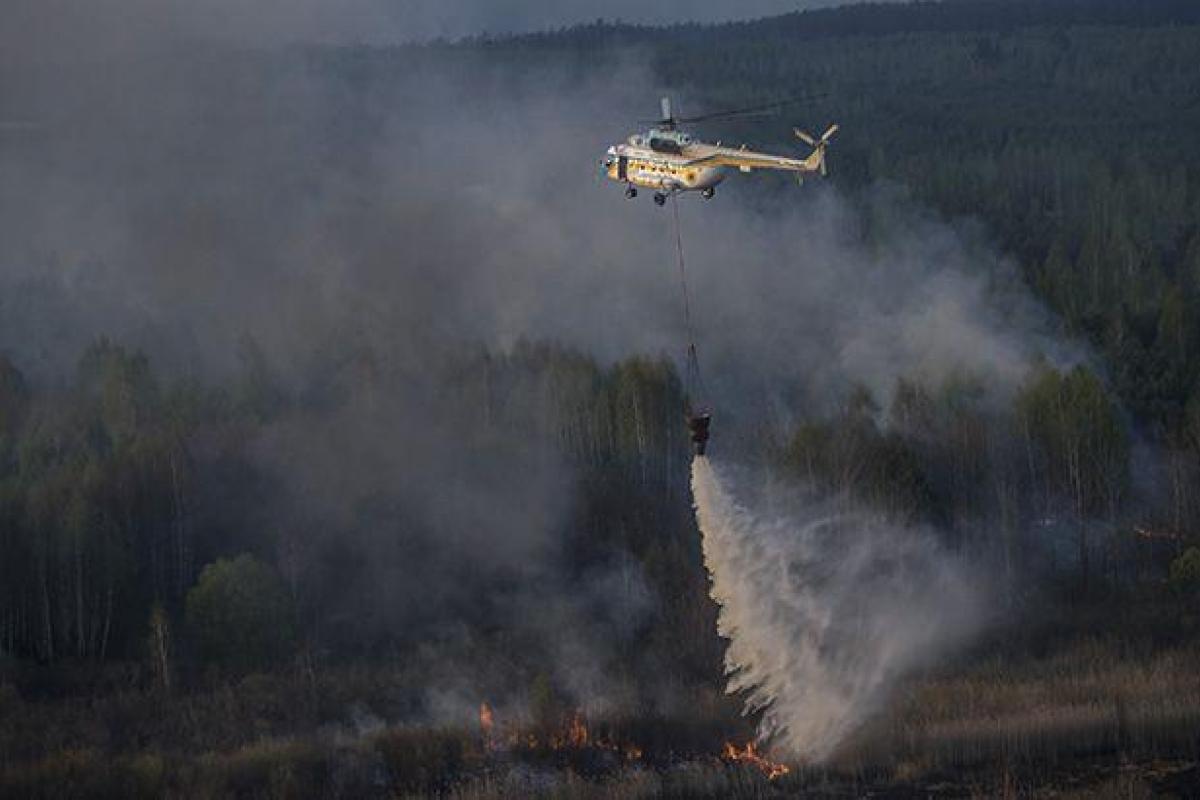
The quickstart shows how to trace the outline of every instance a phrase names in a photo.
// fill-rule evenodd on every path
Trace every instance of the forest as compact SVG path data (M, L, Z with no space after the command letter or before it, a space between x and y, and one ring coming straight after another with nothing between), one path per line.
M230 56L232 73L318 76L326 128L296 164L351 163L337 175L362 180L359 147L389 127L374 103L400 81L447 74L493 87L542 80L586 87L635 53L655 83L638 94L650 110L661 86L699 110L799 98L805 126L839 123L830 184L856 216L855 248L887 252L895 223L877 201L880 191L982 241L999 255L989 287L1015 281L1080 357L1039 354L1014 385L999 387L987 360L936 378L914 367L883 390L853 380L769 423L731 413L727 446L773 480L935 535L946 551L985 567L995 600L991 621L959 658L921 672L828 763L768 777L719 754L725 741L747 742L754 724L724 692L724 648L693 511L683 410L691 398L675 353L655 348L612 356L534 329L509 341L446 335L440 306L413 336L340 334L282 352L270 327L234 331L220 369L196 368L116 321L110 330L74 305L54 299L46 315L72 335L29 331L20 320L63 287L15 269L29 249L0 248L0 492L0 796L401 796L762 797L946 787L940 796L1022 796L1063 784L1085 796L1187 796L1200 785L1200 615L1200 13L1182 0L949 0L855 5L742 23L651 28L606 22L533 35L399 46L304 46ZM201 180L195 195L152 220L157 268L223 229L219 215L173 224L208 196ZM764 216L792 186L766 178L766 189L724 186L716 200ZM770 149L790 148L786 124L735 123L719 135ZM13 138L0 139L0 165L76 158ZM257 211L321 189L301 176L256 205L235 192L218 198ZM208 157L200 139L156 151L128 175L154 170L157 158ZM564 776L556 783L505 784L516 763ZM502 756L492 739L492 712L520 731ZM1041 699L1005 730L988 724L1035 695ZM236 82L227 118L246 124L240 104L256 94ZM370 281L351 312L358 315L387 284ZM231 324L216 314L191 335L202 340ZM1153 763L1157 771L1121 772L1119 763ZM412 230L451 219L432 210Z

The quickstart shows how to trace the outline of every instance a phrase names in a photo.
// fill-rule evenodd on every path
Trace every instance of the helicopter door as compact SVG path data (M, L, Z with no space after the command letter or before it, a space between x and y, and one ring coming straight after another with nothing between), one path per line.
M618 180L627 180L628 162L628 156L618 156L617 172Z

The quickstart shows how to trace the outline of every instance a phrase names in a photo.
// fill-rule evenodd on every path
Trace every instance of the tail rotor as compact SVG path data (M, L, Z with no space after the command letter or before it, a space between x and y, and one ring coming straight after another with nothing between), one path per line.
M825 156L827 148L829 142L839 129L838 124L832 124L819 139L815 138L810 134L795 127L793 131L797 138L813 148L813 153L809 156L809 160L820 172L821 176L827 176L828 173Z

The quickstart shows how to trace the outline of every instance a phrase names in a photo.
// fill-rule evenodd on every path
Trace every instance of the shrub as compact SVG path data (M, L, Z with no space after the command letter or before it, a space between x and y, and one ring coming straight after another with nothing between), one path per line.
M290 601L282 582L270 568L250 555L244 553L233 560L221 559L205 567L196 584L188 593L186 599L186 621L201 657L209 663L238 673L265 669L285 658L293 649L295 640Z
M1169 571L1169 579L1171 587L1180 593L1193 594L1200 590L1200 547L1193 546L1186 550L1171 563Z
M464 733L446 730L411 729L399 728L381 733L375 740L375 746L383 761L393 789L403 792L435 792L444 790L459 780L473 767L477 766L481 756L473 747Z

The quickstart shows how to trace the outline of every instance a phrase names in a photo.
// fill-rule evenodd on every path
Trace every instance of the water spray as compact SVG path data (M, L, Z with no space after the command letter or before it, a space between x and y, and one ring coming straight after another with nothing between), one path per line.
M719 604L718 633L728 641L725 662L728 692L743 697L745 713L759 714L758 739L788 757L812 763L826 761L864 721L881 709L900 679L945 653L975 630L982 615L977 583L966 565L943 550L930 531L897 527L872 514L835 511L819 503L802 504L792 513L757 514L733 498L727 477L705 457L695 457L692 466L692 485L705 562L711 581L710 595Z

